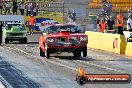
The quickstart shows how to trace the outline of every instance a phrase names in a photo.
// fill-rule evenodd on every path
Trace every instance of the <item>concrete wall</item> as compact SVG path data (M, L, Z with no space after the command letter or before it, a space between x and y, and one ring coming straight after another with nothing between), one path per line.
M125 54L126 47L126 43L125 36L124 35L114 34L103 33L95 32L86 31L85 33L88 35L88 47L97 49L102 50L103 50L116 53L121 54Z

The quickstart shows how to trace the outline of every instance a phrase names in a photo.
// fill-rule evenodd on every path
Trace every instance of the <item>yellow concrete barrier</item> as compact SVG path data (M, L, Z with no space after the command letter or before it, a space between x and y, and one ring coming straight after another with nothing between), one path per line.
M125 54L126 44L125 36L124 35L114 34L103 33L95 32L86 31L85 33L88 35L88 47L98 49L107 51L116 53L121 54Z
M125 51L125 55L130 56L132 56L132 42L127 42L126 50Z

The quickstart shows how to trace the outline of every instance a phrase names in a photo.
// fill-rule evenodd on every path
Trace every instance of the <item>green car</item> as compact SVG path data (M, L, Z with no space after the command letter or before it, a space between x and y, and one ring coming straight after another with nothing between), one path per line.
M18 22L9 22L7 23L6 23L4 28L3 29L3 40L6 44L7 43L15 41L19 41L21 43L27 43L27 33L25 29L23 24Z

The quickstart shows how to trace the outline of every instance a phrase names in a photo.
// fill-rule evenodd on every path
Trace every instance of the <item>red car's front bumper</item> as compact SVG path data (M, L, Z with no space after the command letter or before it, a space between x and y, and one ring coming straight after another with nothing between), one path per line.
M62 44L58 43L56 44L46 44L47 46L47 48L56 48L60 49L67 48L72 48L70 49L74 48L73 49L85 47L87 46L87 43L83 43L75 44L63 43L64 44L60 43Z

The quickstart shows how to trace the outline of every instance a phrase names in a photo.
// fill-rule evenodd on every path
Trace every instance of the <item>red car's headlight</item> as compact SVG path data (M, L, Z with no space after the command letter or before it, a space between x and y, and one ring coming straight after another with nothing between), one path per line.
M88 41L88 37L86 36L81 36L80 39L80 41Z

